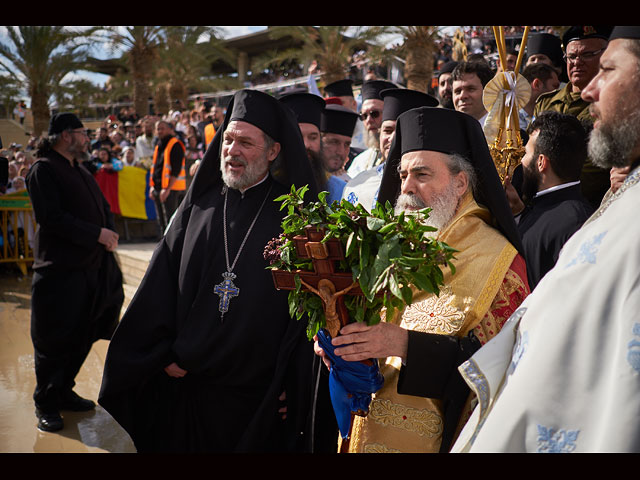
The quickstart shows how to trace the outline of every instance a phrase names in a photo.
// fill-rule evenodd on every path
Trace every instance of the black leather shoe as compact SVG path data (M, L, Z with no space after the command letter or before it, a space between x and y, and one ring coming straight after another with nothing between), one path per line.
M36 415L39 420L37 428L42 431L47 432L52 432L61 430L64 426L63 420L58 412L49 412L47 413L36 410Z
M60 410L64 410L77 412L81 412L93 410L96 406L94 402L90 400L81 397L75 393L76 392L71 391L62 398L60 402Z

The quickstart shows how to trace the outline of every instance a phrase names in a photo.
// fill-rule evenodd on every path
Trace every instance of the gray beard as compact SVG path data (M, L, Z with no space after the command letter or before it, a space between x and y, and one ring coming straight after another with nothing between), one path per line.
M602 168L609 169L613 167L624 167L630 164L633 160L631 156L634 150L640 142L640 111L635 110L630 116L623 121L619 121L614 124L602 124L591 132L588 145L588 155L593 164Z
M79 152L75 154L75 158L77 162L81 163L90 161L91 157L88 151L84 150L86 151Z
M371 132L365 129L364 136L365 143L368 148L377 149L379 149L380 143L380 137L379 133L377 134Z
M221 157L220 167L224 183L230 188L238 190L244 190L253 185L262 179L265 173L262 168L263 163L259 161L254 162L250 164L243 159L236 157L227 157L226 159ZM234 162L238 162L245 166L245 170L243 174L238 176L232 176L228 174L224 168L225 160L233 160ZM267 162L266 157L262 159Z
M453 190L453 186L451 183L441 195L435 198L431 205L426 205L419 196L412 194L401 194L396 201L395 211L396 215L404 211L406 215L414 214L416 209L423 209L429 207L432 209L428 218L424 219L424 224L435 228L439 231L443 230L451 221L456 214L459 202L459 199ZM439 232L431 232L434 236Z

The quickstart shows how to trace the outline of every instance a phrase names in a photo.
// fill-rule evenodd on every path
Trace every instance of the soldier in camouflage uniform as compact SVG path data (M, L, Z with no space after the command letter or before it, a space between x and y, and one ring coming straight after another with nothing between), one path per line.
M572 115L581 120L589 130L593 122L589 109L589 103L581 99L581 91L597 73L599 68L599 59L607 45L612 26L571 26L563 36L564 57L566 62L569 81L565 87L542 95L538 98L534 112L534 117L544 111L550 110ZM610 186L610 179L609 170L597 167L588 160L584 163L581 179L582 193L596 209Z

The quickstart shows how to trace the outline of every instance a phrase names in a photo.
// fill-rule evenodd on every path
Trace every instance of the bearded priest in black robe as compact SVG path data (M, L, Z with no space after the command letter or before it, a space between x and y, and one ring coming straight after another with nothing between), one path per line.
M140 452L300 452L304 443L304 427L310 403L313 347L306 337L306 323L289 318L287 291L276 291L263 254L266 244L280 234L283 215L276 197L289 192L291 187L311 186L306 198L314 198L318 193L294 114L274 98L258 91L241 90L231 99L224 122L209 147L184 200L177 211L165 235L156 248L147 271L109 346L99 402L125 429Z

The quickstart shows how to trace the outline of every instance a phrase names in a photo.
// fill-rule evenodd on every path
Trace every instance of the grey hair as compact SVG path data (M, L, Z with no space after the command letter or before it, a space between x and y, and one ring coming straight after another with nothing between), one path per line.
M477 186L477 176L473 165L463 156L457 153L447 154L448 163L447 164L448 168L451 175L456 175L461 172L464 172L467 178L469 184L469 188L474 194Z
M626 39L626 45L630 53L634 55L636 62L636 69L634 73L634 80L637 81L640 79L640 40L634 39Z
M264 146L265 150L268 150L276 143L275 140L266 133L265 132L261 132L263 133L264 141Z
M461 172L465 172L468 182L468 188L475 194L477 183L477 176L473 165L463 155L456 153L450 153L448 154L444 154L447 159L447 167L451 175L454 176ZM399 163L396 169L399 174L401 167Z
M630 52L637 57L638 62L640 62L640 40L632 39L625 39L627 44L627 46Z
M59 132L61 133L52 134L48 135L47 138L50 144L53 145L57 144L61 138L63 132ZM68 129L64 131L68 131L71 129Z

